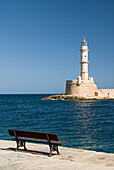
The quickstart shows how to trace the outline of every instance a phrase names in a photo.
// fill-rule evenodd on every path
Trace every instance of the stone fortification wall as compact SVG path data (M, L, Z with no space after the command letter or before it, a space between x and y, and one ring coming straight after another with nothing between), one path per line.
M66 83L66 95L76 95L77 92L76 85L78 81L76 80L67 80Z
M114 98L114 89L100 89L100 92L106 97L110 97Z
M66 83L66 95L70 95L80 97L96 97L100 98L99 97L103 98L107 97L105 98L114 98L114 89L98 89L96 85L94 83L93 78L89 78L86 82L86 80L81 80L80 82L78 78L78 80L67 80Z
M93 79L89 79L88 81L84 81L79 84L78 85L78 80L67 80L66 83L66 95L80 96L83 97L93 97L97 96L102 97L102 94L100 90L96 88L98 87L94 84Z

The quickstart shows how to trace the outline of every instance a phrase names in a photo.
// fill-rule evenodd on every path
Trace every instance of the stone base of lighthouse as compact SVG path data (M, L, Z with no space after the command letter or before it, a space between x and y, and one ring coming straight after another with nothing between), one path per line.
M98 89L93 80L93 77L89 77L88 80L81 80L81 78L82 77L78 76L78 80L67 80L66 83L66 95L70 95L79 97L90 98L114 98L114 89Z
M88 80L83 80L79 79L81 78L79 75L78 80L67 80L66 83L66 95L71 95L79 97L93 97L97 96L102 97L102 93L100 91L94 83L93 78L91 77L88 78Z

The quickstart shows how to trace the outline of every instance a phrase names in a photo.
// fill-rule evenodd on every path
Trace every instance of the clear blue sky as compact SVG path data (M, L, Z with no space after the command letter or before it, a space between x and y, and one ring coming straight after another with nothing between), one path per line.
M80 52L81 42L84 36L88 42L89 52L89 77L93 76L98 88L114 88L114 0L0 0L0 93L64 93L66 80L76 79L80 74L81 69L80 66Z

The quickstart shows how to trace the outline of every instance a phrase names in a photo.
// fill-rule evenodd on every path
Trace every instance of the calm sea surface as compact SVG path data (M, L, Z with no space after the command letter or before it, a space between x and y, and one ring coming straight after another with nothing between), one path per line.
M109 153L114 153L114 101L91 101L87 102L81 101L54 101L56 100L48 101L44 101L40 100L40 99L49 95L0 95L0 139L11 140L11 138L8 133L8 128L12 128L26 130L56 133L59 135L60 140L64 140L68 143L64 146L75 148L87 149L92 150L101 151Z

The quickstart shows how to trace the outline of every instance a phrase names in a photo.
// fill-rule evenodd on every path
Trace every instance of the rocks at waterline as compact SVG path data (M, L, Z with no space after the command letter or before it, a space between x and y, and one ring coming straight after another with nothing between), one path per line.
M83 97L79 96L65 95L60 94L58 95L52 95L44 98L41 100L59 100L63 101L68 100L75 100L73 101L77 100L75 101L84 100L114 100L114 98L104 97L103 98L99 97Z

